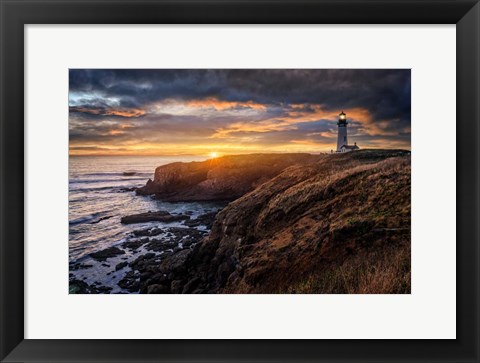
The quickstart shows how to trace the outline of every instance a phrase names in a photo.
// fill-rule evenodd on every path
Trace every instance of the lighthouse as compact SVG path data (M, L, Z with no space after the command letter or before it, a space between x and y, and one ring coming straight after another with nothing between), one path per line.
M347 132L347 127L348 123L346 119L346 114L342 111L339 115L339 119L337 123L338 127L337 148L337 152L340 152L343 145L348 145Z
M347 127L348 123L346 118L346 114L342 111L339 115L339 118L337 123L338 129L337 144L337 148L336 152L347 152L355 150L358 150L359 148L356 143L352 146L348 145Z

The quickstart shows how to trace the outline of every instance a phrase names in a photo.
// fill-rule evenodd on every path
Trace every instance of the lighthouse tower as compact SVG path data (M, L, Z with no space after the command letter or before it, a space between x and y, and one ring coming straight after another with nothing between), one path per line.
M339 115L339 119L337 124L338 126L337 148L336 152L339 153L349 152L354 151L359 149L356 142L352 145L348 145L347 132L347 126L348 122L346 120L346 114L342 111Z
M337 124L338 126L337 148L336 152L342 152L342 146L346 146L348 145L347 132L347 126L348 122L346 120L346 114L342 111L339 115L339 119Z

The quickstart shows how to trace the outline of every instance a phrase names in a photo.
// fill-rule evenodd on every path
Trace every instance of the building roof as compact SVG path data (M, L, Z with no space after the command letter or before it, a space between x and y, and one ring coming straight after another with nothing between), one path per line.
M356 145L342 145L341 148L349 149L354 150L358 149L360 148Z

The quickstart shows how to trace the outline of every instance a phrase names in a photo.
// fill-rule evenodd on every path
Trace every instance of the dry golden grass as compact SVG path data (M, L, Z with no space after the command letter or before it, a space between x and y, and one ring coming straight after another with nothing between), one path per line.
M318 273L314 273L304 280L290 287L287 293L332 294L409 294L411 291L411 258L409 246L403 246L400 248L372 252L365 256L356 256L345 261L341 266L324 270Z

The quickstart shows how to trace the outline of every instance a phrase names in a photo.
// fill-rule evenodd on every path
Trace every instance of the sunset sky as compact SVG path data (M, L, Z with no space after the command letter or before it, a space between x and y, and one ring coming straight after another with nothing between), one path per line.
M347 114L349 143L356 142L362 148L410 148L411 116L411 85L410 70L176 70L122 70L70 69L69 74L69 109L70 155L209 155L214 152L218 155L264 152L328 152L336 147L337 123L338 115L342 110Z

